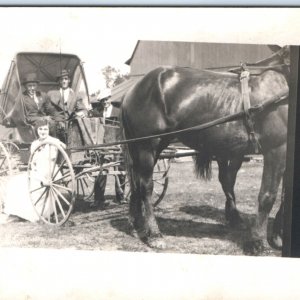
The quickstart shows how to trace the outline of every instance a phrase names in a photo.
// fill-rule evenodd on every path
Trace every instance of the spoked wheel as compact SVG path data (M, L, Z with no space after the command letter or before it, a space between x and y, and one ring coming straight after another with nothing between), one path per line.
M68 219L74 207L76 183L74 171L70 160L64 149L59 145L53 142L43 142L30 156L28 168L28 174L29 194L33 206L40 219L46 224L59 226L65 223Z
M10 159L10 163L11 165L12 171L18 171L18 169L20 161L20 150L18 146L14 143L9 141L3 143L8 153Z
M170 160L168 159L159 159L156 164L153 175L153 189L152 198L154 207L158 206L164 197L166 193L168 185L169 180L168 176L168 172L170 167Z
M168 159L159 159L156 164L154 168L153 177L153 185L152 202L154 207L157 207L165 196L167 189L169 180L168 176L168 172L170 167L170 160ZM125 200L129 201L131 192L130 190L130 186L128 176L126 176L126 180L125 180L124 184L120 185L120 187L124 192L124 196Z
M11 161L9 153L6 148L5 146L1 141L0 144L0 177L3 176L13 175L12 174L12 170Z
M77 196L80 196L82 200L86 201L90 199L94 194L94 189L95 177L93 177L90 173L86 173L77 178L76 182L77 190L76 188L77 194Z

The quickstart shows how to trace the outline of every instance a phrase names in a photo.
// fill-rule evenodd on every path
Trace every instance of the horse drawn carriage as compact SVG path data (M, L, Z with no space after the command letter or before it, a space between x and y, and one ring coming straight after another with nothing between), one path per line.
M77 56L72 54L23 52L17 54L12 62L8 73L3 85L0 100L0 123L3 127L11 129L11 134L0 141L0 176L12 175L17 172L28 171L28 189L30 200L41 220L48 224L55 225L62 225L67 221L73 209L76 198L87 200L93 196L95 177L100 173L105 176L114 176L118 187L124 192L125 199L129 197L130 189L126 180L120 182L119 175L127 176L123 166L122 148L116 143L119 138L120 127L117 121L111 122L102 118L91 117L80 119L70 119L65 125L66 149L53 142L44 142L30 154L30 145L37 137L32 125L28 124L22 98L23 92L21 83L26 73L33 72L37 74L39 82L39 90L46 93L50 90L57 89L57 81L56 77L60 70L65 69L69 71L71 82L71 87L75 93L76 97L80 97L86 107L90 108L88 89L82 62ZM158 205L165 193L168 185L168 174L169 166L168 159L161 159L156 166L156 172L153 178L156 194L154 204ZM41 152L45 152L42 158L42 166L37 165L37 160L41 156ZM48 151L42 151L46 147Z
M228 72L217 72L176 67L159 67L149 72L127 92L121 105L122 131L124 138L120 141L120 127L113 124L105 124L98 118L74 119L67 124L67 147L66 151L60 146L52 143L42 144L31 154L28 161L29 189L31 201L42 220L50 224L60 225L66 222L73 209L76 193L80 194L79 190L86 191L87 182L100 172L104 175L114 175L125 174L129 177L131 195L130 199L129 220L134 230L150 247L162 248L164 244L152 207L161 201L167 189L169 164L165 159L174 157L174 153L168 154L163 151L176 139L194 150L196 170L203 178L209 178L212 158L217 160L219 168L219 180L226 196L225 217L233 225L237 225L241 220L235 201L234 187L237 175L246 154L259 151L264 157L264 167L260 192L258 198L258 214L249 239L244 246L252 253L258 252L266 239L268 216L276 198L278 188L285 170L285 164L287 129L287 112L289 92L288 80L289 76L289 50L286 46L272 56L251 66L234 68ZM53 75L63 68L71 70L73 88L77 94L81 92L89 105L87 88L82 66L78 58L71 55L28 54L20 53L13 62L3 88L0 102L1 112L0 122L6 126L15 126L23 141L30 143L35 138L33 132L23 120L24 111L17 109L17 122L11 118L10 112L12 108L17 107L21 94L20 80L23 67L32 69L43 77L40 79L45 92L54 84ZM44 161L48 164L47 180L42 180L35 163L40 149L45 146L55 149L54 156L48 151L49 159ZM283 202L275 218L271 241L277 248L282 246ZM7 166L1 174L10 174L13 164L6 159L0 165ZM8 157L10 151L7 142L1 146L2 153L1 157ZM120 171L123 152L127 158L126 164L127 172ZM112 159L103 162L100 158L109 155ZM50 215L43 214L48 207L52 207ZM160 187L160 191L155 194L156 185ZM125 144L125 152L119 146Z

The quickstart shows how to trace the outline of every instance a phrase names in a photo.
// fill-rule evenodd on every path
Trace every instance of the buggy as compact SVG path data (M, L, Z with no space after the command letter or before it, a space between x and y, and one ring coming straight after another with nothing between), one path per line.
M0 124L6 128L10 128L12 133L0 141L0 176L12 175L17 172L28 171L28 178L29 196L37 214L42 221L51 225L62 225L67 221L73 209L76 199L80 198L84 200L90 199L94 192L94 185L95 177L100 173L105 176L114 176L118 187L124 192L124 197L129 198L130 190L127 180L120 182L119 175L126 176L122 152L122 148L118 143L120 136L120 127L117 121L111 122L102 118L89 117L82 119L73 119L66 122L65 131L67 148L65 149L55 143L44 142L30 154L30 144L37 138L34 129L26 120L26 114L22 102L23 88L21 83L26 73L36 73L40 82L39 90L46 93L50 90L57 89L56 75L63 69L69 70L71 81L71 87L74 91L77 98L81 98L86 108L91 109L87 83L82 62L79 57L73 54L29 52L21 52L16 54L12 62L2 88L0 100ZM154 205L158 205L166 193L168 182L169 158L163 158L158 161L153 179L155 192ZM41 173L41 169L36 165L40 150L49 147L48 155L43 162L48 165L47 175Z

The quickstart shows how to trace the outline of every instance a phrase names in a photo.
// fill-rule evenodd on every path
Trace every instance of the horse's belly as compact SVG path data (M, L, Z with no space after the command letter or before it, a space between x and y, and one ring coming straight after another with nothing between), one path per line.
M181 136L180 139L184 144L194 149L201 151L201 149L205 149L207 151L212 155L229 157L235 155L249 152L249 141L248 133L244 129L239 126L228 126L228 123L223 125L218 125L212 128L200 131L196 133L186 134Z

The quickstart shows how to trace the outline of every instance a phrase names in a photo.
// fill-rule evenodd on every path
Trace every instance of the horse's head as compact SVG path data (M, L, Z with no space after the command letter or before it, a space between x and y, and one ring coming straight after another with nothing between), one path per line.
M279 69L285 76L287 80L289 80L290 70L290 46L284 46L278 51L274 54L276 56L277 60L275 58L275 66L277 62L277 66L281 69Z
M290 65L290 46L285 46L283 47L277 52L274 54L276 55L280 58L278 59L282 61L280 62L288 66Z

